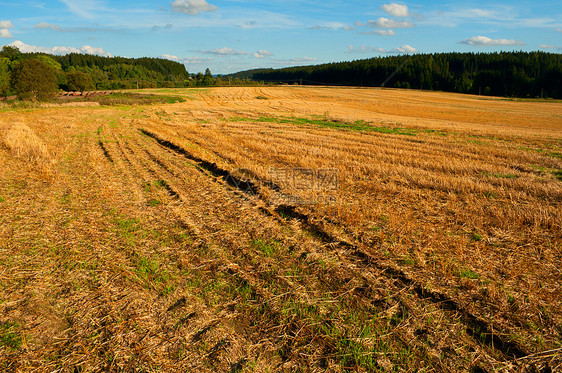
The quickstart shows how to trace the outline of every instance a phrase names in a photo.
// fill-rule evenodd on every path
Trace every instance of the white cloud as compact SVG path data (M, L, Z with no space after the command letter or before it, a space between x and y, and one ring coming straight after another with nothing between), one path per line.
M553 50L562 51L562 47L558 46L542 44L540 46L539 44L539 49L548 49Z
M93 12L97 10L101 10L101 6L98 4L97 0L79 0L81 1L73 0L59 0L62 2L68 7L71 12L81 17L91 19L95 18Z
M519 7L512 5L498 5L489 3L487 8L474 8L459 6L456 4L448 6L449 10L441 11L434 11L426 14L424 18L419 21L420 24L429 25L434 25L448 27L454 27L468 23L491 25L513 28L548 28L553 29L560 28L561 24L558 18L549 15L539 18L531 18L527 13L522 13Z
M222 48L210 50L201 50L200 52L202 53L216 55L224 56L245 55L250 55L250 53L243 51L239 50L235 50L231 48L225 47Z
M389 52L394 53L417 53L418 51L417 49L409 45L404 45L398 48L394 48Z
M96 31L113 32L117 31L119 30L110 28L88 27L80 27L64 28L58 25L43 22L34 25L33 28L36 29L41 29L45 30L49 29L58 32L98 32ZM153 28L159 26L154 26Z
M183 58L174 55L164 54L163 53L160 57L164 59L170 60L173 61L181 61L182 59Z
M255 54L254 52L254 57L259 58L263 58L268 57L273 55L272 53L266 50L258 50Z
M410 28L415 26L411 22L405 21L398 21L390 19L388 19L384 17L381 17L375 21L371 20L367 22L367 25L374 28L385 28L389 29L394 28Z
M354 30L354 28L339 22L330 22L325 24L317 25L313 26L312 29L323 29L338 30L342 29L348 31Z
M380 29L375 30L366 32L362 32L361 34L368 35L373 35L390 36L394 36L395 34L395 32L394 31L390 29L386 30Z
M355 47L349 44L347 53L375 53L386 54L417 53L418 50L408 45L404 45L400 47L391 49L380 48L376 47L363 46L359 47Z
M389 51L383 48L378 48L366 46L356 47L352 46L354 45L349 45L348 47L348 51L345 53L374 53L372 52L381 53L388 53Z
M273 55L272 53L266 50L259 50L255 53L251 53L241 50L237 50L227 47L215 49L209 50L199 50L200 53L209 54L219 56L248 56L252 55L256 58L263 58L268 57Z
M9 21L0 21L0 29L8 29L16 27L12 24L12 22L8 20Z
M57 31L63 30L62 29L60 26L42 22L44 23L40 23L33 26L34 29L49 29Z
M163 54L159 57L166 59L186 64L187 65L193 65L208 64L211 60L212 62L213 58L207 57L181 57L173 55L165 54Z
M562 32L562 28L556 28L556 31L561 32Z
M218 9L216 6L210 4L205 0L176 0L170 3L172 10L176 12L194 15L198 14L201 12L212 12Z
M409 15L408 6L399 4L393 3L389 4L384 4L381 8L387 13L393 16L398 17L406 17Z
M294 62L304 62L317 61L317 58L311 57L304 57L300 58L292 58L291 61Z
M192 64L204 64L209 62L213 60L212 58L208 57L199 57L195 56L197 57L187 57L182 59L182 62L189 65Z
M21 41L17 40L9 44L9 46L17 47L21 52L26 53L44 53L56 55L63 55L71 53L89 54L102 56L111 57L112 55L101 48L85 45L79 48L71 47L63 47L57 46L50 48L35 46L26 44Z
M524 42L512 39L493 39L483 36L477 36L469 38L459 41L459 44L465 44L475 46L510 46L525 45Z
M256 27L257 26L257 22L254 20L250 21L248 21L244 22L237 27L239 27L243 29L252 29Z
M0 38L13 38L13 36L9 30L7 29L0 29Z
M280 66L285 66L289 65L293 66L298 65L303 65L310 64L314 63L318 61L318 59L313 57L301 57L301 58L279 59L273 59L272 61L275 65Z
M162 26L156 25L152 26L151 30L154 31L165 30L169 30L173 28L173 25L169 23L165 24L167 25Z
M11 21L7 20L6 21L2 20L1 22L0 20L0 38L13 38L13 36L9 30L10 29L15 27L12 23Z

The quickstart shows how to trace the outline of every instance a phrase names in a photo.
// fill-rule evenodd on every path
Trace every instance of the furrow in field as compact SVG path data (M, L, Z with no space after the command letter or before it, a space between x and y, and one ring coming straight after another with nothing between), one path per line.
M500 195L521 198L528 196L550 199L554 203L562 199L562 191L554 195L551 187L537 183L532 189L528 189L528 178L534 178L535 171L529 168L512 169L513 160L519 156L516 151L508 151L498 159L474 153L474 159L467 159L467 149L460 150L457 156L435 149L428 144L413 145L409 148L397 142L399 138L383 137L378 144L365 145L365 151L351 145L331 145L330 138L308 134L305 138L300 133L289 139L277 138L260 138L254 133L250 132L227 141L232 136L227 130L213 131L218 138L207 137L203 145L195 133L185 138L207 149L220 149L220 153L216 154L235 163L255 166L264 165L283 167L309 167L313 164L328 167L338 166L345 178L352 182L368 178L406 177L407 182L418 183L412 189L422 188L427 190L460 191L464 193L489 193L499 188ZM302 152L303 147L307 149L306 157L294 157ZM457 149L459 144L450 144L449 149Z
M508 339L505 339L492 332L493 327L486 322L476 317L447 295L424 289L422 285L410 278L403 272L398 269L379 264L378 260L368 255L357 246L344 241L339 241L333 237L316 224L312 223L312 219L305 215L294 212L295 206L282 206L284 216L294 214L290 217L299 219L305 230L307 230L327 244L332 245L336 244L346 251L351 250L356 259L355 264L358 260L363 263L362 268L375 267L381 273L392 279L398 278L404 288L413 288L414 293L422 300L429 300L439 305L440 308L446 311L459 314L462 322L466 325L469 333L475 335L480 331L484 332L477 340L485 345L496 348L503 352L506 357L522 357L527 354L514 342ZM174 144L160 138L157 135L150 133L150 137L154 138L159 144L180 154L187 155L188 159L194 158L188 152Z
M357 276L359 278L363 278L363 284L367 284L378 278L379 283L381 277L376 274L365 275L370 271L366 271L364 267L361 270L361 274L354 272L353 276ZM390 290L394 288L394 279L390 278L388 283L382 287ZM168 142L160 141L159 144L168 149L174 149L175 151L179 150L175 147L169 146L170 144ZM356 266L358 260L353 260L350 262L346 260L346 265L351 267ZM344 252L340 250L338 253L338 257L341 261L342 255L345 257ZM284 224L287 224L284 220L277 217L275 220ZM369 285L362 285L359 287L364 289L369 288ZM258 216L254 219L262 220L265 218L262 216ZM324 242L333 246L334 242L328 242ZM307 231L311 231L310 226L304 230ZM353 289L347 289L344 293L354 290ZM330 285L330 289L335 289L334 285ZM153 154L150 158L157 158ZM312 233L318 234L318 230ZM397 293L401 292L398 288ZM168 144L168 147L164 146ZM179 153L183 155L183 152ZM377 285L380 287L381 284Z

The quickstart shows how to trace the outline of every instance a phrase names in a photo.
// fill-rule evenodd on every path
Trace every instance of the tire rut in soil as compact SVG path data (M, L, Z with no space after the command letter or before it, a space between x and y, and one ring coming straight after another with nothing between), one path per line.
M218 273L226 274L233 279L233 283L237 283L241 288L248 287L254 295L255 301L263 305L260 309L262 315L267 315L267 321L282 324L282 313L269 301L277 297L269 295L267 292L262 291L261 287L252 280L251 276L240 270L232 269L237 267L234 263L221 259L223 265L216 269L214 276ZM149 159L157 165L161 166L163 162L159 160L159 162L154 161L156 155L149 155L150 153L139 144L135 144L138 146L133 149L128 145L124 145L131 155L140 154L141 149L148 159L142 160L141 157L136 158L140 165L150 174L163 180L162 175L145 162ZM295 321L292 323L284 326L286 331L289 335L295 334L301 329L307 326L305 320L301 322ZM254 332L256 344L260 340L269 336L265 334ZM204 334L209 330L203 327L200 334L195 334L193 342L196 342ZM322 341L329 344L328 337L317 337L316 344L321 345ZM174 177L174 174L169 167L161 167L168 173ZM221 268L228 268L226 271Z
M251 279L248 275L236 270L229 269L228 273L236 275L236 277L244 278L243 282L245 286L249 285L256 297L256 301L268 307L261 308L262 313L266 314L268 320L281 325L284 325L284 329L287 335L292 336L296 336L298 331L307 326L306 320L294 320L289 324L283 324L280 310L269 301L277 297L262 293L260 285ZM317 341L315 343L322 345L324 350L328 349L333 352L333 342L330 337L319 333L315 333ZM164 164L160 159L157 163L154 159L158 159L157 155L153 154L147 149L143 149L149 159L153 160L155 164L161 165ZM385 301L375 306L371 305L371 308L374 307L381 311L390 307ZM286 356L291 355L291 348L289 344L285 343ZM252 272L260 278L262 277L260 272L253 267L250 272ZM166 169L173 177L174 173L167 165ZM224 264L229 268L236 268L230 264ZM163 147L163 150L169 150L169 147ZM292 285L287 285L293 290ZM263 337L268 337L264 333ZM139 144L141 148L143 146Z
M386 265L381 264L375 257L366 253L357 245L335 238L323 228L313 222L313 217L296 211L297 206L291 205L279 205L274 208L275 213L283 220L297 219L305 230L324 243L343 249L348 256L353 258L364 267L371 267L380 271L385 277L400 281L402 288L411 288L420 300L428 301L436 305L444 311L458 314L462 323L466 326L467 332L478 344L487 346L499 350L507 359L524 357L529 354L514 341L506 340L497 334L489 323L473 315L460 304L449 296L439 292L426 289L418 282L399 269ZM181 147L145 129L138 129L141 133L153 139L160 145L184 156L188 159L196 162L213 175L222 177L228 184L248 193L248 189L254 194L259 196L259 186L251 180L243 180L236 177L227 170L220 168L215 164L196 157ZM277 191L268 184L263 183L264 187L270 187L273 191ZM243 187L249 185L250 189Z
M373 267L380 271L386 277L399 280L403 287L410 287L420 299L430 301L445 311L458 313L467 328L467 333L473 337L477 342L500 350L507 358L521 358L529 355L516 342L505 340L493 332L491 325L475 316L465 309L461 305L446 294L426 289L418 282L407 275L399 269L382 264L374 257L366 253L356 245L333 237L321 227L313 223L310 216L296 211L296 206L286 205L280 205L274 210L285 219L297 219L306 230L325 243L339 247L347 252L349 256L353 257L365 267Z
M155 134L145 129L138 129L141 133L153 139L162 146L174 151L175 152L184 156L188 159L197 163L199 167L210 173L216 177L222 177L227 184L238 189L243 192L248 194L255 195L259 193L259 189L258 186L248 179L249 180L244 180L233 175L228 171L220 167L215 163L210 162L194 156L186 150L166 140L162 139Z
M150 175L157 178L161 175L146 163L146 160L141 159L142 155L138 149L145 150L141 147L137 148L133 144L117 142L121 152L127 163L131 168L130 171L135 179L147 182L147 176ZM251 289L253 293L259 296L257 289L246 280L238 276L238 273L229 270L225 271L220 269L217 271L212 271L207 274L212 278L219 273L228 274L234 283L238 283L242 287L247 287ZM196 343L204 337L218 322L207 325L200 329L192 336L191 343ZM182 307L185 301L180 298L166 310L169 312ZM221 350L225 350L228 346L224 344L222 345L217 345L215 350L212 350L212 355L216 356ZM187 316L182 322L186 322L197 315L194 313ZM162 161L156 162L154 156L148 158L160 166L164 165ZM170 193L170 197L179 196L175 191ZM232 263L225 262L223 267L226 268ZM161 167L168 172L173 173L167 167ZM158 178L164 182L165 186L168 182L161 178ZM260 340L257 339L252 341L256 343ZM254 334L249 334L247 338ZM149 152L144 153L148 156ZM143 169L146 173L141 172Z

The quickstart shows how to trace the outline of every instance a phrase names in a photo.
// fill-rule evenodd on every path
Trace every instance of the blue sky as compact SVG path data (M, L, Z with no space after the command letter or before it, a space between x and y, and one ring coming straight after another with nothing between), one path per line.
M418 0L410 2L342 0L260 0L256 1L242 0L123 0L118 2L105 0L57 0L53 1L27 0L12 1L0 0L0 45L15 45L23 51L40 51L57 54L76 52L129 57L163 57L185 63L189 72L200 72L209 67L214 74L231 72L260 67L279 67L344 61L405 53L464 52L489 52L503 50L540 50L562 53L562 1L479 1L459 2Z

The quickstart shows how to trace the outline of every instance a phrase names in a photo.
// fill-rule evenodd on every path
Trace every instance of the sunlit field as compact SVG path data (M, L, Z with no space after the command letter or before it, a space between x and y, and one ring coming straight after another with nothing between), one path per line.
M562 107L561 101L519 100L406 90L283 86L279 87L148 90L144 93L179 96L184 102L107 106L92 102L18 108L0 105L0 371L162 371L169 372L374 371L529 371L562 368Z

